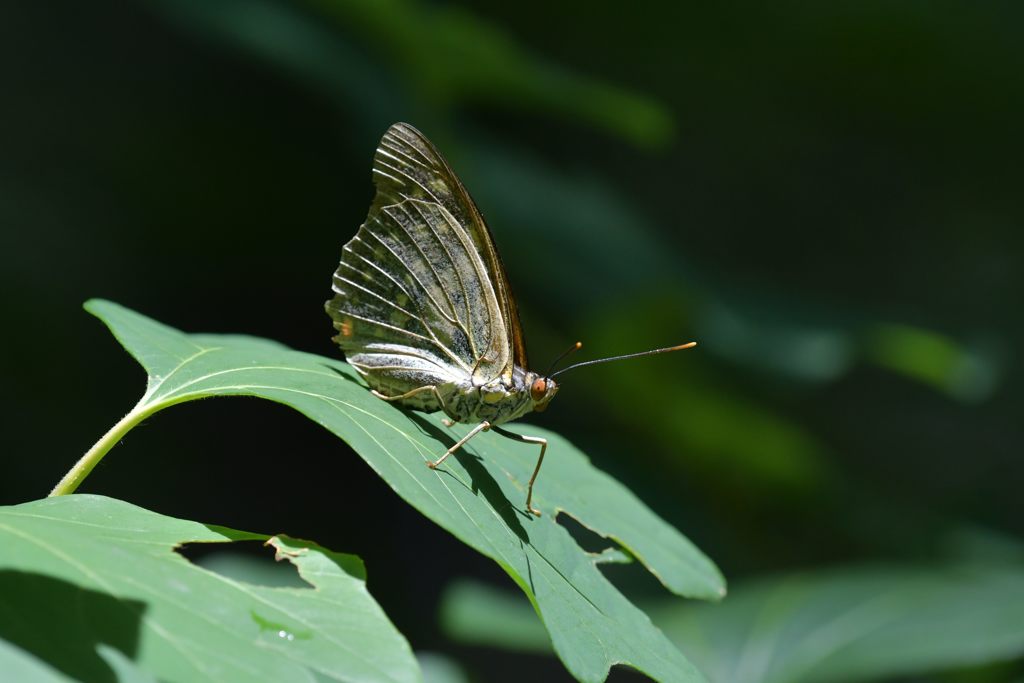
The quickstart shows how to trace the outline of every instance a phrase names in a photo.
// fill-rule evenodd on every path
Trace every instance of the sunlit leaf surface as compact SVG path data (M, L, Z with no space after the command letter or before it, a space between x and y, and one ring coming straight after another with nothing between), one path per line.
M73 680L63 675L39 659L32 655L4 640L0 639L0 670L4 675L22 683L68 683Z
M536 450L492 433L482 434L435 472L424 465L452 444L467 427L442 428L439 416L404 412L372 396L345 362L289 350L275 343L246 337L183 334L110 302L94 301L87 308L106 322L123 345L144 365L150 375L145 396L134 412L149 414L174 403L217 395L255 395L290 405L347 441L402 498L466 543L497 562L527 594L545 625L556 650L572 673L584 681L602 681L611 665L625 662L665 682L702 680L675 647L597 569L594 556L583 551L554 517L563 510L586 526L624 546L673 592L690 597L716 599L724 595L724 581L715 566L677 531L665 523L615 480L592 467L585 456L557 435L530 428L550 441L545 467L535 491L534 502L545 513L538 519L524 511L525 486L536 459Z
M80 681L187 681L197 683L231 681L308 681L312 680L414 682L421 678L410 648L366 590L362 562L354 556L330 552L308 542L277 536L272 538L166 517L110 498L76 494L0 508L0 636ZM302 588L275 588L236 581L195 566L174 549L185 542L225 543L235 540L266 540L280 559L290 561L309 585Z

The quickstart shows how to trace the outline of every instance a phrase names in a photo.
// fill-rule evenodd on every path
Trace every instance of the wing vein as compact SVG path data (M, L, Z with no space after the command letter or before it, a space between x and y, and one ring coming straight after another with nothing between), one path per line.
M372 236L379 243L393 255L395 259L399 262L416 282L441 316L450 323L454 325L458 324L456 320L448 316L434 297L417 275L406 262L388 244L372 231L368 229L368 224L364 224L364 228L368 235ZM376 216L372 219L384 229L387 229Z
M399 179L375 167L372 170L372 172L378 174L387 178L395 183L400 186L407 184Z
M396 303L369 289L357 283L346 277L343 276L337 279L363 291L387 305L399 311L411 319L416 319L425 328L429 328L419 316L408 311Z
M414 158L403 150L395 146L388 145L385 141L378 148L379 153L392 159L399 163L404 163L413 164L428 171L434 170L427 164Z
M464 333L469 341L474 354L476 354L473 338L466 326L469 322L467 306L467 319L465 323L460 319L454 302L440 275L416 240L411 239L430 268L432 273L439 283L447 301L456 326ZM433 223L423 212L418 201L404 202L399 207L412 222L416 222L404 205L411 203L421 219L420 223L426 226L430 233L437 241L446 254L457 278L461 279L457 265L434 227ZM466 292L463 288L463 299L466 300ZM443 208L436 204L436 208L440 211Z
M496 291L487 274L486 268L476 251L470 247L467 242L468 236L459 222L453 218L447 210L442 210L441 215L455 234L459 237L460 242L468 255L482 287L491 289L490 293L495 303L499 303ZM486 305L482 307L486 312L488 324L484 327L489 333L488 338L483 346L485 348L491 347L493 343L494 329L494 318L491 306ZM475 354L478 361L484 357L480 354ZM502 320L498 323L503 325Z
M436 347L440 351L451 358L461 367L466 368L465 363L460 359L449 349L444 345L429 338L385 322L364 316L359 315L339 307L338 310L342 315L390 330L427 343Z
M436 167L435 160L426 154L417 146L415 137L410 139L399 133L397 128L393 127L384 135L384 140L388 140L389 135L398 140L405 146L417 154L436 172Z
M441 204L441 201L434 192L416 178L404 170L390 165L379 159L377 165L388 169L397 173L421 189L435 203ZM377 171L383 175L389 175L381 171ZM405 198L413 198L410 195ZM399 183L404 185L405 183Z
M344 250L356 257L379 272L391 281L411 302L413 298L403 285L390 274L371 260L351 249L350 245L345 245ZM354 266L343 261L339 264L361 274L363 273ZM359 239L357 234L355 239Z

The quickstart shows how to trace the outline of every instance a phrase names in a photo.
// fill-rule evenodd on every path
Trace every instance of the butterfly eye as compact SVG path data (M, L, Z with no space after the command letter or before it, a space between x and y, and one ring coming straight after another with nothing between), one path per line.
M543 399L547 390L547 381L543 378L538 378L532 383L530 391L533 401L539 401Z

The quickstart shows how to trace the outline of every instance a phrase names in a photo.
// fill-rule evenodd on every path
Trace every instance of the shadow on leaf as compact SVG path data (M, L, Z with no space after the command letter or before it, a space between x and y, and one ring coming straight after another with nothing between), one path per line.
M97 645L106 644L133 660L138 647L140 625L147 608L143 602L115 598L107 594L85 589L65 581L34 573L6 570L0 572L0 637L29 652L75 679L103 683L115 683L119 678L97 651Z
M523 542L529 542L529 536L519 520L518 514L528 518L528 513L519 509L507 498L491 475L481 463L483 458L464 447L452 454L466 470L472 480L472 489L474 493L480 492L513 533ZM445 448L449 448L456 443L451 436L422 416L408 411L409 419L420 428L423 433L435 440ZM441 474L447 474L442 467L435 471ZM444 452L439 449L438 457Z

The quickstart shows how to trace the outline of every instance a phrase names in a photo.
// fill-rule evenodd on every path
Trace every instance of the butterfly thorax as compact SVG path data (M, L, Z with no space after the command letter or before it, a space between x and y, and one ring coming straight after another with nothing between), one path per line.
M510 379L499 378L485 384L477 384L472 381L445 384L437 388L442 400L442 409L452 419L458 422L489 422L494 426L517 419L530 412L544 409L559 388L553 381L515 365Z

